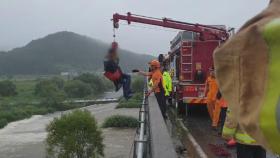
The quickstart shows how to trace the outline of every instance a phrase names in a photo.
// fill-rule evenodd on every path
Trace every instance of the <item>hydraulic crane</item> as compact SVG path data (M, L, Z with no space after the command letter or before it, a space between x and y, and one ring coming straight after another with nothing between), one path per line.
M213 68L213 52L218 46L229 38L233 29L228 31L224 25L208 25L196 24L178 21L167 18L155 18L132 14L128 11L127 15L122 15L117 13L113 15L113 25L114 29L119 28L119 20L127 21L128 24L134 23L138 23L157 26L181 30L175 38L170 43L170 51L165 56L162 63L163 67L168 68L171 74L173 82L173 94L172 96L176 101L181 112L186 113L188 105L206 104L205 89L205 81L210 68Z
M122 20L127 21L128 24L131 24L132 22L145 24L158 26L175 29L193 32L199 33L200 34L199 39L203 41L208 40L220 40L224 41L228 39L229 38L229 34L225 27L225 26L218 25L220 26L214 26L198 24L189 23L177 21L167 18L162 18L162 19L143 16L132 14L128 11L127 15L123 15L116 13L113 16L113 20L112 18L114 28L119 28L119 21Z

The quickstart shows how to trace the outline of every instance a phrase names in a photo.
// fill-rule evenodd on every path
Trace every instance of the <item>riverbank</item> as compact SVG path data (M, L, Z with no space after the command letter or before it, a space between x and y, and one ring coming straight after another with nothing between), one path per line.
M104 80L103 76L97 76L93 74L83 74L74 79L68 80L59 77L55 77L43 79L32 79L34 80L18 79L8 80L2 81L2 89L11 89L14 93L7 95L0 94L0 129L6 126L8 123L24 119L29 118L34 115L43 115L54 112L59 111L63 111L80 107L88 105L74 101L79 100L91 100L96 99L102 97L105 90L110 90L110 81Z

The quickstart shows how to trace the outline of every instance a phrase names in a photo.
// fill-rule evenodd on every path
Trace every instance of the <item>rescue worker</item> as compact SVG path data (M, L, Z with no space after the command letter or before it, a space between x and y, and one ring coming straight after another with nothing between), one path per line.
M202 68L201 69L201 64L196 64L196 69L194 79L196 83L203 84L205 80L204 74Z
M229 143L234 139L237 142L236 147L237 154L237 158L266 158L266 152L261 146L257 144L256 140L255 140L251 137L244 131L241 129L238 123L236 118L234 118L234 115L232 115L230 110L228 110L227 113L226 120L223 128L222 137L227 140L230 140Z
M166 68L164 68L163 71L163 83L165 91L165 96L168 97L169 97L172 91L172 80L170 74Z
M271 0L268 7L255 17L250 20L232 37L214 52L214 61L217 78L221 92L225 98L229 103L229 107L237 121L239 126L259 144L267 149L279 154L280 154L280 80L280 10L280 0Z
M222 96L220 92L218 91L217 95L216 96L215 106L213 114L212 127L212 128L216 130L218 129L218 124L220 120L221 123L221 127L225 126L224 125L226 114L227 107L227 103L223 97Z
M141 71L139 69L139 74L142 75L151 77L152 84L152 88L148 91L146 95L148 96L152 93L154 92L156 98L159 105L160 109L162 113L163 118L166 119L167 117L166 112L166 108L165 91L163 85L163 77L160 68L160 62L159 64L158 60L151 60L153 61L149 62L151 70L151 72L147 72Z
M221 92L220 94L220 90L217 95L217 99L220 100L221 111L220 114L221 127L223 128L225 122L227 110L228 109L228 105L227 101L223 98Z
M165 67L163 70L163 83L165 91L165 97L168 102L169 105L173 104L172 103L172 99L170 95L171 95L172 91L172 79L169 72L167 68Z
M213 119L213 114L215 105L216 97L218 91L218 87L215 76L214 69L211 68L210 71L209 76L206 81L205 88L207 96L207 107L209 115L211 119L212 121Z

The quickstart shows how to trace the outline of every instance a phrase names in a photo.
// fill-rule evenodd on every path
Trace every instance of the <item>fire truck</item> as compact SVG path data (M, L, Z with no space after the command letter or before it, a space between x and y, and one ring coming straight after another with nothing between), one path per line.
M226 26L222 25L207 25L187 23L166 18L161 19L127 13L127 15L121 15L117 13L113 15L113 23L114 28L118 28L120 19L126 21L130 25L132 22L169 28L181 30L175 38L170 43L170 52L159 57L163 67L167 68L170 70L173 81L173 98L178 108L185 112L189 104L190 105L197 105L206 104L205 82L208 75L209 69L213 68L213 53L216 48L230 37L231 31L227 30Z

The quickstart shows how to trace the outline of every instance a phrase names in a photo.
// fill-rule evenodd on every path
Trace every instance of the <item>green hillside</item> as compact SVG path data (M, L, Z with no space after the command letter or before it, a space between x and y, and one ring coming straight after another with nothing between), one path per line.
M14 49L10 51L6 52L0 52L0 75L35 75L54 74L58 74L65 71L76 71L80 72L91 71L103 71L103 59L109 47L109 45L85 36L70 32L57 32L59 33L52 34L40 39L31 41L30 43L23 47ZM136 54L125 50L120 50L121 67L126 71L129 71L134 68L144 68L147 62L153 58L152 56Z

